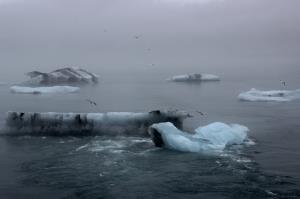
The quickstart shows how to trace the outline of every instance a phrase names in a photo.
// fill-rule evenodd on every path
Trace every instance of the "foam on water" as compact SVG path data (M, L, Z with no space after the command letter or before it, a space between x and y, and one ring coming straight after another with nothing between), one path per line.
M263 91L253 88L249 91L240 93L238 97L240 100L245 101L269 101L284 102L293 100L298 99L300 99L300 89L294 90L277 90Z

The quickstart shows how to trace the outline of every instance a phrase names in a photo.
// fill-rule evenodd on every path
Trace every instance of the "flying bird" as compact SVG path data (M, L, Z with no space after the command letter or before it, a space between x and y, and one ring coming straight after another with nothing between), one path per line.
M135 39L139 39L142 35L135 35L134 37Z
M97 106L97 103L91 100L87 99L85 100L87 101L92 105Z
M195 111L198 113L202 116L206 115L204 113L200 111Z
M279 81L284 85L282 86L286 86L286 82L281 80Z

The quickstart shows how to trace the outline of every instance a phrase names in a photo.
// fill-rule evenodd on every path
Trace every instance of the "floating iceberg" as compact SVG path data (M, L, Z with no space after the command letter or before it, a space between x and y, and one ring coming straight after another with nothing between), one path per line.
M89 72L83 69L75 67L67 67L69 68L64 68L53 71L49 73L45 73L37 71L33 71L26 74L32 79L30 79L22 84L23 85L35 86L52 85L61 85L78 84L82 84L97 83L98 81L98 75Z
M74 93L79 91L80 89L79 87L65 86L61 86L43 87L34 87L16 86L12 86L10 89L12 93L27 94L47 94L64 93Z
M51 135L55 136L66 135L76 135L78 136L91 135L148 135L147 130L149 126L155 123L166 122L170 122L179 128L181 128L183 120L190 115L183 111L157 111L152 111L148 113L115 112L103 113L58 113L52 112L40 113L8 112L6 119L6 128L4 133L10 135L20 135L24 134L35 135Z
M169 79L166 80L170 81L181 82L185 82L202 81L220 81L220 78L218 76L210 74L202 74L194 73L196 74L191 74L181 75L175 76Z
M247 138L248 128L244 126L236 124L229 125L219 122L213 123L203 127L200 127L195 130L195 134L186 133L176 128L172 123L167 122L165 123L153 124L148 131L154 143L158 147L163 147L174 150L185 152L195 152L218 151L222 151L226 146L236 144L242 144Z
M250 91L244 92L240 94L239 94L238 98L243 101L273 101L282 102L289 101L300 98L300 89L296 90L278 90L262 91L252 88Z

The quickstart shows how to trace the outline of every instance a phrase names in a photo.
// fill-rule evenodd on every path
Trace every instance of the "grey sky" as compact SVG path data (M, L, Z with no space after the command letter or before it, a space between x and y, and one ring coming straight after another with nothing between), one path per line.
M292 64L295 68L299 64L300 40L300 15L299 11L300 1L294 0L182 0L85 0L0 0L0 67L6 69L1 78L5 78L5 74L13 74L17 69L22 76L25 71L35 69L48 70L65 65L77 65L100 70L119 70L136 69L144 65L155 63L164 69L174 67L183 71L184 67L192 69L197 65L206 65L216 71L218 67L244 61L251 62ZM140 39L134 39L134 35L142 35ZM147 52L148 47L151 51Z

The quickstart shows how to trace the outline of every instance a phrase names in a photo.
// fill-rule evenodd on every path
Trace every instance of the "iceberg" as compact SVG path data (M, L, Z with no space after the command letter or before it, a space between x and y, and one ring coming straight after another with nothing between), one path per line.
M43 87L34 87L16 86L11 86L10 89L12 93L27 94L53 94L58 93L56 94L63 93L75 93L79 91L80 89L79 87L65 86L61 86Z
M43 113L23 112L8 112L6 116L6 130L2 133L9 135L47 135L51 136L72 135L78 136L93 135L142 135L147 136L147 130L149 126L155 123L166 122L170 122L181 129L183 120L189 116L189 114L183 111L163 111L157 110L146 113L119 112L97 113L67 113L47 112Z
M269 101L284 102L293 100L298 99L300 98L300 89L294 90L277 90L263 91L253 88L249 91L240 93L238 97L241 101Z
M91 73L83 69L76 67L66 67L68 68L64 68L53 71L49 73L45 73L37 71L33 71L26 74L31 78L29 80L21 84L23 85L36 86L62 85L77 84L86 84L97 83L98 81L99 76L93 73Z
M206 74L194 73L195 74L190 74L174 76L171 78L166 80L169 80L167 81L182 82L186 82L203 81L220 81L220 78L218 76L210 74Z
M216 122L196 129L194 134L187 133L182 131L177 128L171 123L167 122L164 123L154 124L150 126L148 131L155 146L183 152L199 152L216 151L220 151L224 150L226 146L237 144L242 144L247 138L247 132L250 130L246 127L241 125L235 124L228 125L224 123Z

